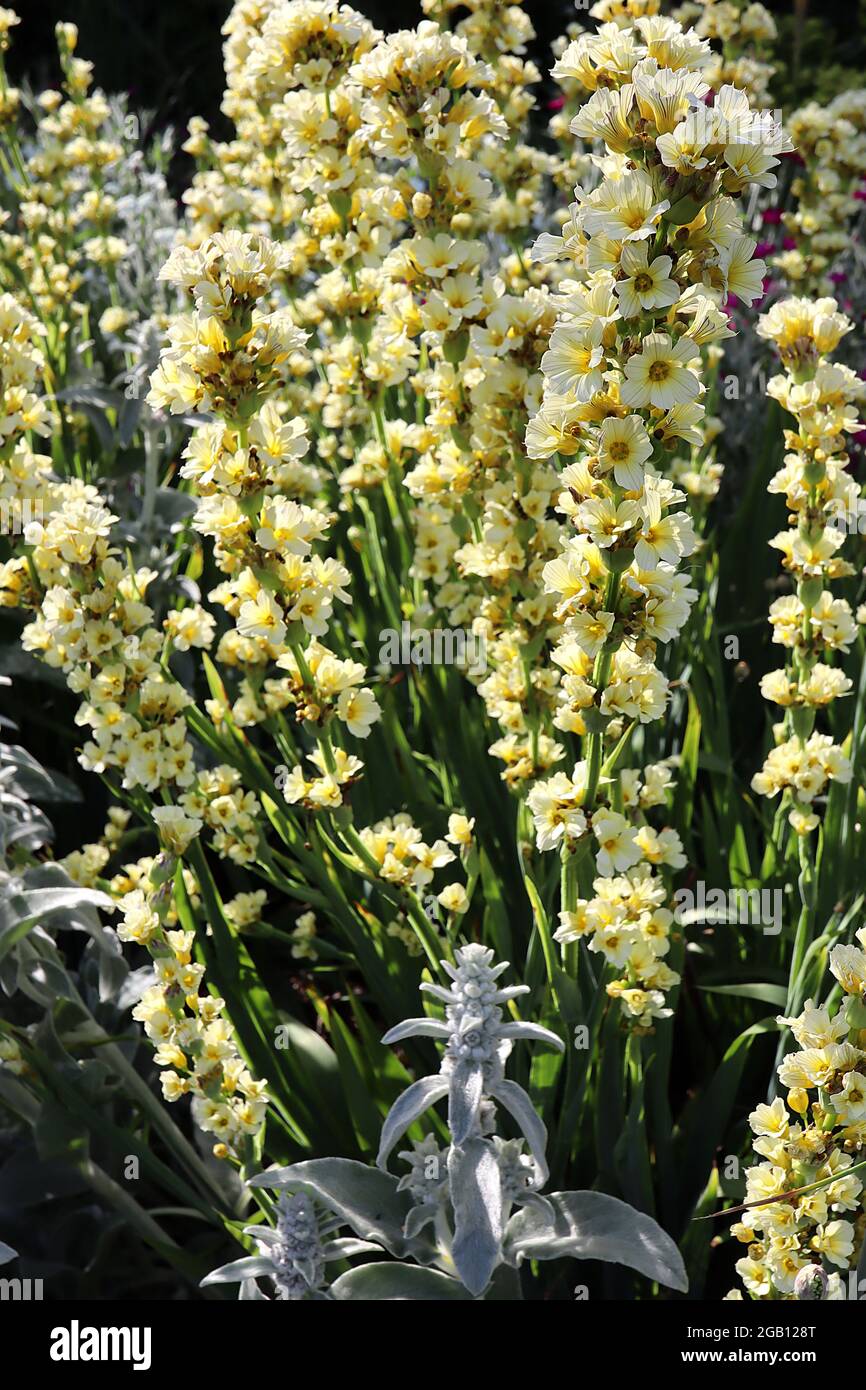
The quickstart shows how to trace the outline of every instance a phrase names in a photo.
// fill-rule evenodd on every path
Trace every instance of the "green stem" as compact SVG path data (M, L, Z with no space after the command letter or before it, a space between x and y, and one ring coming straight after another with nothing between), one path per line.
M587 781L583 804L586 811L591 812L596 799L601 770L604 737L602 729L589 732L587 739ZM615 650L606 643L596 657L593 671L592 682L600 699L609 678ZM617 605L620 587L620 573L612 572L608 575L604 604L604 611L613 613L615 626Z

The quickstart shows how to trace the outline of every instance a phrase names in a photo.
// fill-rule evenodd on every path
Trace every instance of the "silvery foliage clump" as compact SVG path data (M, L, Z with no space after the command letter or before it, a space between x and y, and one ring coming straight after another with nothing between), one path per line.
M18 733L18 727L9 716L0 714L0 833L0 863L12 866L29 862L29 857L53 843L54 830L43 808L47 805L79 803L82 799L81 793L71 780L53 769L46 769L20 743L5 742L5 735L12 737ZM0 673L0 690L13 684L9 676Z
M45 771L21 746L0 743L0 862L17 852L34 852L50 844L53 834L49 819L31 798L33 780L39 782ZM10 683L5 677L0 677L0 686Z
M179 225L177 208L165 175L174 150L174 133L169 129L152 138L148 134L152 113L131 110L126 95L104 95L109 108L101 136L122 148L121 157L104 166L100 175L100 192L116 206L109 232L127 242L128 252L115 268L117 299L134 318L125 332L128 340L111 339L115 349L136 349L139 327L178 309L178 301L174 289L159 279L159 272L175 242ZM85 260L82 265L85 294L91 306L91 323L111 301L110 284L105 269ZM39 112L37 99L27 83L22 84L22 100L37 125ZM37 150L35 132L21 132L23 156L28 160ZM91 192L91 176L84 167L78 176L79 194ZM82 369L77 376L91 384L100 379ZM66 172L75 179L75 170Z
M166 464L180 450L188 422L185 417L170 421L147 405L148 382L158 362L167 320L184 306L177 288L160 277L160 271L177 239L180 220L165 175L174 150L174 134L170 129L155 137L149 137L150 113L131 111L124 96L111 96L105 136L123 149L123 156L104 168L101 189L115 207L111 233L125 241L127 252L114 268L115 296L128 315L128 321L112 333L99 328L107 353L87 367L92 342L81 343L71 379L56 397L86 414L111 462L102 486L106 499L119 518L117 537L132 548L138 562L153 570L156 577L148 598L158 614L179 590L192 602L199 602L202 594L192 580L176 575L175 537L182 531L195 507L189 496L160 484ZM90 263L85 270L85 292L91 306L91 323L101 324L101 313L113 300L106 270Z
M94 1134L117 1132L117 1063L130 1071L139 1044L130 1035L128 1012L152 977L152 965L131 971L115 931L108 925L115 906L110 896L75 882L62 864L41 859L55 837L46 809L82 802L81 793L65 776L43 765L17 743L0 744L0 1164L5 1178L0 1184L0 1217L11 1224L0 1230L0 1267L19 1256L2 1237L15 1238L24 1271L46 1260L63 1275L64 1255L57 1259L57 1192L63 1193L68 1231L94 1231L88 1247L95 1250L112 1216L110 1204L89 1186L96 1168L88 1152L82 1152L77 1118L85 1106ZM12 721L0 714L0 729L11 736L16 731ZM139 1120L126 1120L131 1131L148 1118L137 1101Z
M77 885L58 863L35 864L12 872L0 862L0 994L10 998L20 994L50 1013L62 999L93 1011L110 1005L112 1020L134 1003L142 988L136 972L130 972L115 932L101 921L100 912L111 913L115 904L105 893ZM88 937L76 969L70 969L58 944L58 932L75 931Z
M515 1040L541 1041L562 1048L561 1039L538 1024L504 1020L502 1005L527 991L527 986L498 987L507 963L493 964L493 952L476 944L458 949L455 968L443 962L451 988L425 983L420 988L445 1004L445 1019L425 1017L408 1020L385 1034L385 1043L423 1035L445 1043L439 1073L415 1081L392 1107L384 1123L376 1168L344 1158L310 1160L254 1176L251 1185L306 1193L364 1241L371 1241L396 1259L363 1264L342 1273L328 1288L330 1298L370 1300L520 1298L523 1261L566 1257L612 1261L628 1265L654 1281L684 1292L687 1286L684 1265L675 1244L653 1220L618 1199L594 1191L541 1194L547 1175L545 1126L524 1089L505 1077L505 1067ZM388 1158L405 1130L447 1095L449 1143L441 1147L431 1135L401 1153L410 1170L398 1180L385 1170ZM508 1140L496 1133L497 1105L509 1113L523 1137Z
M110 233L125 240L128 250L114 269L118 301L132 317L131 326L113 340L116 347L121 343L128 353L137 346L136 330L143 324L151 324L180 307L175 289L159 279L159 273L176 240L179 225L176 205L168 186L165 172L174 151L174 135L170 129L153 138L146 138L152 115L131 110L125 95L112 95L108 99L109 113L103 130L106 139L122 148L122 156L104 168L100 190L115 207ZM104 269L89 262L84 271L90 303L104 307L110 302L110 281Z
M176 242L179 228L177 207L169 189L165 173L174 152L174 133L169 129L146 144L130 134L130 121L138 132L149 124L149 113L131 113L123 96L113 96L110 100L111 113L109 124L112 137L125 146L124 158L109 167L104 187L116 204L116 233L128 243L129 251L116 268L119 300L134 318L117 338L126 358L123 377L128 400L137 402L142 414L151 415L145 401L149 379L159 359L166 317L182 308L177 288L160 278L161 269Z
M35 1220L34 1211L52 1199L36 1166L26 1164L23 1156L49 1148L58 1171L72 1179L71 1198L78 1220L91 1221L96 1210L90 1192L77 1197L81 1153L70 1137L69 1116L79 1104L98 1107L96 1123L113 1124L115 1100L106 1082L105 1058L114 1045L109 1040L125 1031L127 1011L141 991L114 931L101 920L100 911L110 915L115 904L107 895L74 882L62 864L40 860L55 836L44 807L81 802L81 792L59 772L45 768L18 744L0 742L0 1111L11 1126L13 1164L18 1153L28 1174L16 1200L15 1227ZM48 1083L39 1067L19 1069L30 1048L51 1065ZM0 1239L0 1265L16 1256ZM83 944L70 950L63 937L75 932ZM93 1052L88 1047L98 1036L107 1046ZM134 1052L134 1044L119 1044L116 1051ZM15 731L11 720L2 718L3 730ZM38 1248L40 1228L37 1221L32 1230ZM26 1259L34 1254L28 1240Z
M113 911L113 901L105 894L76 884L60 864L38 861L35 856L52 843L54 831L43 807L81 802L81 793L66 776L44 767L19 744L0 742L0 994L10 998L18 994L49 1010L61 999L77 1003L83 996L94 1006L118 999L131 974L115 932L102 922L98 909ZM70 972L55 939L59 930L79 931L89 937L76 971ZM14 732L14 723L4 718L3 726ZM0 677L0 685L7 683L7 677Z
M58 394L58 398L86 412L107 452L128 449L136 432L155 429L154 417L145 401L149 379L158 361L166 318L182 307L175 288L159 278L159 273L176 240L179 226L177 209L164 174L173 153L174 137L170 130L154 138L145 138L150 119L148 113L131 111L124 96L111 96L104 134L124 151L121 157L104 167L100 190L115 207L110 232L124 241L128 250L113 270L115 294L105 268L84 262L84 293L91 307L91 324L98 325L102 311L118 301L128 316L123 327L102 334L108 353L107 361L96 360L90 367L92 341L81 343L70 381Z
M165 172L174 153L174 134L169 128L144 145L140 133L150 123L150 112L131 113L125 96L114 95L109 100L108 136L125 146L124 158L109 166L104 187L117 206L117 233L130 243L131 253L120 262L117 273L120 302L147 315L158 309L170 310L176 298L175 289L159 278L159 273L175 242L179 224L176 205L168 186Z
M342 1223L340 1217L322 1213L304 1190L294 1193L282 1192L277 1201L275 1226L253 1225L244 1228L244 1234L254 1239L259 1247L259 1255L240 1259L213 1271L202 1282L202 1287L231 1283L241 1283L239 1298L245 1299L269 1300L258 1283L259 1278L267 1278L273 1283L276 1301L320 1301L333 1299L327 1289L326 1264L332 1261L341 1261L362 1253L381 1253L381 1245L370 1241L333 1236Z

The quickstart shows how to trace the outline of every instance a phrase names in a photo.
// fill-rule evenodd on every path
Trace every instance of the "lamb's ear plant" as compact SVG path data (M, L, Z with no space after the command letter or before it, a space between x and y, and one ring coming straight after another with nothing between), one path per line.
M508 962L493 963L493 951L475 943L457 950L456 966L442 963L452 982L449 990L425 981L420 988L445 1003L445 1020L426 1017L407 1020L385 1034L384 1043L428 1035L446 1044L438 1074L416 1080L393 1105L383 1125L376 1172L351 1159L319 1159L256 1175L252 1185L308 1192L347 1223L363 1241L373 1239L402 1260L395 1264L367 1263L343 1273L330 1288L334 1299L395 1300L463 1297L521 1299L523 1262L563 1258L605 1260L626 1264L653 1281L684 1293L688 1285L682 1259L673 1241L651 1218L608 1194L593 1191L541 1194L547 1176L546 1129L526 1091L504 1075L514 1040L544 1041L561 1050L562 1040L541 1025L504 1019L502 1007L527 990L525 986L497 987ZM431 1135L401 1154L411 1171L398 1181L384 1170L397 1140L425 1113L447 1095L449 1142L441 1147ZM514 1120L523 1137L509 1140L497 1134L497 1102ZM238 1273L269 1272L252 1262L239 1261Z
M258 1242L260 1254L239 1259L212 1271L202 1282L202 1287L236 1283L241 1284L239 1299L270 1300L258 1283L259 1278L270 1278L279 1301L329 1300L334 1296L328 1291L326 1266L329 1262L344 1261L357 1254L382 1251L378 1242L335 1236L343 1221L342 1216L320 1210L306 1192L301 1190L294 1193L282 1192L275 1207L275 1227L260 1224L244 1227L244 1234Z

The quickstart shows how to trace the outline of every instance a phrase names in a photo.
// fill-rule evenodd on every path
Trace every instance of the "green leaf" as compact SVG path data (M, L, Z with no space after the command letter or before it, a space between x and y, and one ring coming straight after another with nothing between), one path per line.
M752 1043L757 1036L778 1029L774 1018L768 1018L753 1025L738 1036L727 1050L710 1082L687 1109L675 1142L678 1170L680 1175L679 1190L680 1217L684 1224L700 1195L706 1187L716 1151L723 1141L729 1124L746 1060Z
M304 1098L312 1126L318 1116L321 1127L331 1136L331 1143L352 1145L352 1137L346 1114L347 1099L341 1080L338 1056L325 1039L301 1021L294 1019L281 1019L277 1026L287 1039L288 1047L279 1049L281 1059L292 1076L295 1088L295 1100L300 1093Z
M640 1210L650 1214L654 1214L654 1201L652 1181L652 1171L647 1139L644 1084L642 1078L633 1088L626 1125L615 1147L614 1157L621 1188L627 1199Z
M365 1065L363 1055L357 1041L336 1010L329 1010L328 1021L339 1071L341 1105L348 1104L358 1145L363 1153L375 1154L383 1117L375 1104L376 1078Z
M87 1156L90 1136L87 1127L63 1106L53 1101L46 1101L41 1108L38 1121L34 1131L34 1138L40 1159L45 1162L63 1160L75 1165L80 1164Z
M691 841L691 829L702 725L701 714L693 690L688 688L688 717L680 757L676 789L674 795L674 823L680 830L686 843Z
M761 983L746 983L748 984L712 985L701 985L700 988L705 992L757 1000L784 1009L786 1005L787 992L784 986Z

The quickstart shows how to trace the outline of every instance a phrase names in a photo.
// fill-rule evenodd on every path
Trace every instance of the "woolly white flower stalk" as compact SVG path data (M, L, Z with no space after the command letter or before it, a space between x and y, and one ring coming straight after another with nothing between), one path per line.
M266 1299L256 1281L260 1278L269 1278L275 1287L277 1301L329 1301L332 1296L328 1290L327 1264L365 1253L381 1253L382 1248L378 1243L333 1235L343 1224L342 1218L320 1210L307 1192L301 1190L294 1192L281 1192L276 1205L276 1221L273 1227L261 1224L244 1227L244 1234L258 1242L259 1256L246 1257L212 1271L202 1282L201 1287L230 1283L242 1283L247 1297Z
M553 1032L533 1022L503 1022L501 1005L530 991L526 985L499 987L496 982L508 967L507 961L492 966L493 951L480 945L467 945L456 952L456 969L444 960L440 964L453 981L449 989L424 981L420 988L446 1004L446 1019L420 1018L407 1020L387 1032L382 1042L392 1043L419 1036L435 1037L446 1044L439 1075L418 1080L396 1101L383 1125L377 1162L383 1168L395 1143L421 1114L448 1095L448 1121L453 1146L459 1148L480 1135L481 1111L484 1100L499 1101L517 1122L528 1142L539 1173L539 1186L546 1176L546 1131L524 1089L504 1077L505 1063L515 1040L544 1041L562 1051L565 1045Z
M500 1257L501 1244L512 1203L525 1201L547 1180L546 1129L523 1088L505 1077L505 1064L516 1039L542 1041L564 1051L563 1041L547 1029L535 1023L503 1021L501 1005L529 991L526 985L499 987L497 982L509 963L492 964L493 951L480 945L467 945L456 952L456 968L441 962L452 983L448 989L424 981L420 988L446 1004L446 1019L418 1018L405 1021L384 1035L385 1044L421 1036L434 1037L446 1043L439 1075L418 1079L393 1105L382 1127L377 1163L383 1169L396 1142L416 1119L447 1094L451 1144L442 1157L448 1171L447 1193L454 1216L453 1244L445 1233L450 1254L463 1281L476 1294L485 1287ZM487 1137L493 1126L491 1102L498 1102L513 1116L529 1146L532 1166L525 1165L518 1149L501 1145ZM421 1193L411 1181L407 1186L421 1199L420 1209L407 1223L406 1234L418 1232L430 1218L442 1217L443 1188ZM415 1156L408 1157L416 1171Z

